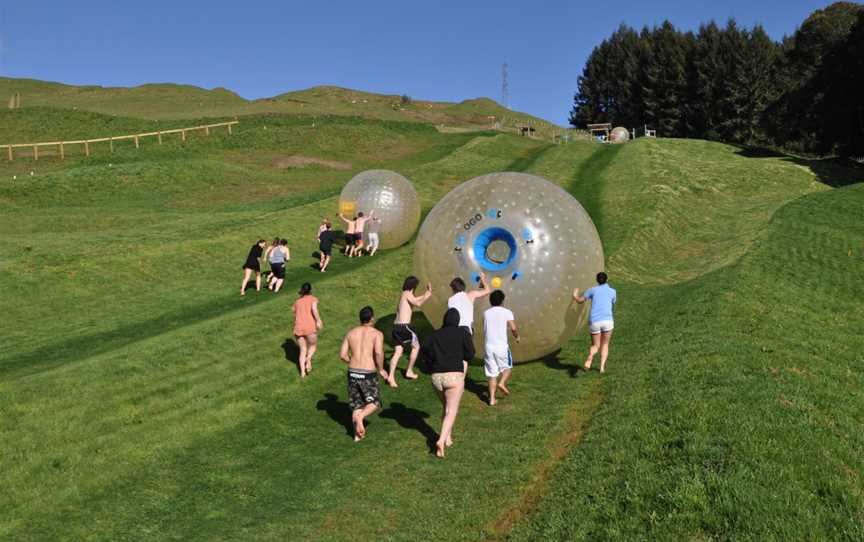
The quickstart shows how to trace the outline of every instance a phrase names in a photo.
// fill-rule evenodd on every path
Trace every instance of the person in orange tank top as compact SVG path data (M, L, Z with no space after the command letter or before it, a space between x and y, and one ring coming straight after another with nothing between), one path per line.
M293 333L297 341L300 351L298 360L301 374L304 379L312 370L312 358L317 348L317 333L323 326L323 322L318 311L318 299L311 294L311 284L307 282L302 285L299 293L299 297L292 306L292 311L294 315L294 324Z

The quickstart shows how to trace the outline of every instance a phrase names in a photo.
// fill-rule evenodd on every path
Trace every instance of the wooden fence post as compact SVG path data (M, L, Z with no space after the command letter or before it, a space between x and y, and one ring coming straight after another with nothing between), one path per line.
M209 126L206 126L204 127L205 131L205 135L208 136L210 135Z
M60 142L59 145L59 149L61 161L65 159L64 145L63 142Z
M158 132L158 144L162 144L162 131Z
M84 142L85 148L85 155L89 157L90 155L89 141L85 140Z
M139 139L137 135L134 138L136 150L137 149L139 148Z
M185 129L181 131L181 137L183 142L187 141L186 140L186 131Z
M232 124L229 123L228 126L228 134L231 135L232 135Z
M34 160L38 160L38 145L34 145L33 147L34 153Z
M11 143L8 147L7 145L8 155L8 160L11 161L13 160L13 149Z
M109 139L110 152L113 153L114 151L114 142L113 137Z

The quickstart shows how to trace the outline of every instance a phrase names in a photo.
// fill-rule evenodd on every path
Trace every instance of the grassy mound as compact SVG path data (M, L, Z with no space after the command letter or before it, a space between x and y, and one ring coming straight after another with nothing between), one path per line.
M851 337L860 289L849 276L861 262L860 229L837 230L860 205L861 189L829 190L819 167L778 158L751 158L728 146L688 141L640 141L616 148L580 142L561 147L497 132L440 133L428 124L360 118L256 115L244 119L236 135L154 145L66 160L0 162L0 285L4 332L0 337L0 450L4 491L0 493L0 539L321 539L475 540L513 535L518 538L631 535L654 528L658 537L793 532L792 539L852 530L863 499L852 483L814 469L818 460L790 444L827 442L839 462L858 473L860 442L845 435L860 419L859 339ZM343 366L335 354L360 305L372 303L385 330L392 321L399 285L411 268L411 245L355 261L336 258L326 277L313 270L314 233L320 216L334 214L338 190L355 172L372 167L395 169L413 180L427 212L454 185L476 175L507 169L540 174L570 189L597 218L621 301L609 375L577 372L584 352L584 334L555 357L517 367L512 396L491 410L481 401L483 369L473 365L450 456L443 462L428 455L428 442L441 420L427 377L384 392L384 408L359 446L348 438ZM241 263L254 239L278 234L289 238L292 255L285 293L238 296ZM293 291L308 279L319 297L325 325L312 379L298 380L289 335ZM752 510L732 506L768 497L762 480L776 468L793 517L817 517L813 530L784 531ZM294 155L351 164L347 171L316 163L293 169L279 165ZM820 273L829 273L846 299L831 314ZM114 120L79 112L58 121L99 127ZM13 111L34 123L54 111ZM811 367L815 355L832 359L831 369ZM793 300L786 297L804 277L806 288ZM808 479L821 491L804 498ZM845 402L835 401L841 386L846 386ZM34 176L9 180L35 167ZM780 514L772 500L762 510ZM845 261L833 257L841 244ZM778 438L786 448L771 451Z

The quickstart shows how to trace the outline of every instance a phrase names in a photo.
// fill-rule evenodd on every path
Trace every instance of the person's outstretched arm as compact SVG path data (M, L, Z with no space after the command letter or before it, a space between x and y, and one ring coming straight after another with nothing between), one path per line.
M413 306L420 307L424 303L431 297L432 293L432 288L431 283L427 283L426 291L423 295L419 296L415 296L409 293L408 300Z
M341 220L347 224L350 223L350 220L346 219L342 213L339 213L338 216Z
M587 299L578 293L580 292L579 288L574 288L572 294L573 300L580 304L584 303Z
M492 291L489 287L485 273L480 273L480 276L479 276L481 288L477 290L474 290L468 293L469 299L472 301L485 297L491 294Z

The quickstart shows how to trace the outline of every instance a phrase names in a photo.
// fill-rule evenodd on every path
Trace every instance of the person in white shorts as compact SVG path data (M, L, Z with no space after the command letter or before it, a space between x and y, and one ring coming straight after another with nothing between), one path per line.
M584 295L580 295L578 287L573 290L573 300L581 304L590 299L592 303L589 318L589 327L592 343L584 366L585 370L590 370L595 355L599 351L601 355L600 373L604 373L609 351L609 346L614 326L613 310L617 300L617 292L607 284L607 273L599 272L596 277L598 285L587 290Z
M367 224L366 233L368 240L365 249L370 257L378 250L380 241L379 234L382 220L377 217L372 217Z
M520 340L513 312L502 306L506 295L500 290L495 290L490 295L490 303L492 307L484 312L484 328L485 342L484 369L488 381L489 405L493 407L496 403L496 391L499 390L506 395L511 395L506 383L511 375L513 363L508 341L508 329L518 344Z

